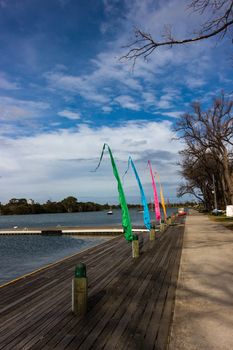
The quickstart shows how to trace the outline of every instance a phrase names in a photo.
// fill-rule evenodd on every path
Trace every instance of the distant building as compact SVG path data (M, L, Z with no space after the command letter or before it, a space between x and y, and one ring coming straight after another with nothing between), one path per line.
M34 200L30 199L28 199L27 202L27 204L32 205L34 204Z

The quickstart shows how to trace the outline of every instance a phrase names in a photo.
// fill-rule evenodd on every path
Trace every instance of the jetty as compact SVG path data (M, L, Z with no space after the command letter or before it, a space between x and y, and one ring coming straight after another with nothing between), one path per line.
M149 241L147 232L140 232L140 257L132 259L132 245L120 235L95 247L74 255L54 264L11 282L0 288L0 348L5 350L20 349L24 350L29 349L83 349L166 349L169 337L173 311L176 286L183 240L184 224L180 223L174 226L169 226L165 232L159 234L154 241ZM81 262L85 263L87 268L88 284L88 310L84 317L74 315L71 310L71 282L74 275L75 265Z
M84 236L88 235L97 236L113 236L122 235L123 231L122 227L102 226L104 227L55 227L33 228L15 228L11 229L9 228L4 229L0 229L0 235L34 235L62 235L60 234L69 235L75 235ZM136 227L132 229L133 233L142 232L149 232L149 230L141 228L136 228Z

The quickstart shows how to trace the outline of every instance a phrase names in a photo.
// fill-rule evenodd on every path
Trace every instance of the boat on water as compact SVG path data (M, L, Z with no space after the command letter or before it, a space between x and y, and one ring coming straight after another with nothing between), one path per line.
M107 213L107 215L113 215L113 211L110 209Z
M178 216L185 216L187 214L184 209L185 208L178 208Z

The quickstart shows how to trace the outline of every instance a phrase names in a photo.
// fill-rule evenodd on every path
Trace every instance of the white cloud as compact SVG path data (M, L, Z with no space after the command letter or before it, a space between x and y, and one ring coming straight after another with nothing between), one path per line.
M172 27L173 36L179 39L191 34L197 28L199 24L203 22L203 18L196 12L194 12L190 9L188 9L186 0L171 0L165 3L164 1L159 1L147 0L143 1L137 0L124 0L127 5L127 9L126 13L127 19L131 25L136 25L140 24L140 28L148 33L150 33L157 38L161 39L164 32L164 26L169 25Z
M114 100L123 108L129 109L133 110L138 111L141 109L139 104L130 96L124 95L123 95L116 97Z
M172 99L163 96L159 99L160 92L164 86L176 87L178 91L177 83L183 84L185 81L191 89L194 83L200 86L200 82L189 81L191 66L195 69L197 61L200 74L205 70L206 64L210 64L208 57L209 50L211 46L208 42L204 45L198 44L186 46L179 46L172 48L159 48L146 62L142 59L138 60L132 72L132 62L120 62L119 58L127 52L127 47L121 48L133 41L132 34L132 29L134 25L160 38L162 30L164 24L173 24L178 38L183 37L199 23L201 16L187 11L187 4L185 0L171 0L167 3L149 0L141 1L135 1L129 0L120 5L125 7L125 11L118 13L122 16L119 20L119 29L115 33L115 39L111 42L106 43L105 48L89 61L88 71L84 69L78 74L69 74L68 68L67 71L56 69L45 74L49 87L55 91L61 91L74 96L78 95L87 101L102 108L107 105L111 104L111 108L115 108L112 102L120 95L129 96L134 99L135 104L131 106L137 110L144 108L148 109L157 103L157 108L166 109L173 107ZM119 10L118 3L107 0L103 0L103 4L110 21L112 14ZM100 24L105 27L109 26L112 22ZM200 62L200 57L204 57L204 66ZM186 67L190 67L187 72ZM180 69L181 74L177 73Z
M5 74L0 74L0 89L7 90L14 90L19 89L19 85L18 84L14 82L10 82L4 75Z
M186 79L186 83L188 87L193 89L201 87L204 85L205 85L205 83L204 79L200 78L191 77L187 77Z
M156 167L164 181L169 181L172 173L173 183L177 181L176 170L176 165L166 160L162 154L172 152L174 160L180 147L180 142L170 142L173 135L170 122L146 122L142 123L132 122L115 128L103 127L94 130L84 124L75 130L61 130L48 134L43 133L35 136L12 139L1 137L0 159L1 187L2 185L1 196L5 201L12 197L21 196L38 200L45 200L49 198L62 198L70 193L84 198L88 197L98 201L104 201L108 198L113 198L117 202L117 190L110 163L109 156L105 154L101 167L97 173L91 173L97 164L104 141L109 144L115 157L121 174L126 170L128 155L132 156L142 176L142 181L148 184L150 179L145 173L146 164L148 155L152 157ZM138 189L134 180L130 185L128 179L125 185L127 193L131 196ZM154 159L153 154L157 154Z
M157 106L156 107L160 109L167 109L171 108L173 104L172 100L173 100L172 96L170 94L166 94L162 96L161 96L160 100L157 102Z
M48 103L44 102L39 102L27 100L22 100L10 97L2 96L0 96L0 119L5 121L26 119L40 116L42 112L49 108L50 107Z
M106 13L107 14L111 14L115 15L118 11L118 7L120 2L119 0L111 1L113 0L103 0L104 10Z
M180 111L172 111L170 112L162 112L162 113L160 112L161 115L170 117L174 118L178 118L184 114L184 112Z
M103 106L102 109L103 112L108 113L112 112L113 110L113 108L109 106Z
M149 106L151 105L155 105L157 102L157 98L156 100L155 93L153 92L142 92L142 97L144 100L145 105Z
M58 115L69 119L74 120L80 119L81 116L79 112L75 112L67 110L62 110L64 111L61 111L57 113Z
M109 98L103 94L99 93L95 85L91 82L91 78L75 76L69 75L65 75L64 73L50 72L45 75L48 80L50 88L51 87L54 89L59 89L67 91L75 95L79 95L83 98L89 101L96 103L104 104L109 102Z

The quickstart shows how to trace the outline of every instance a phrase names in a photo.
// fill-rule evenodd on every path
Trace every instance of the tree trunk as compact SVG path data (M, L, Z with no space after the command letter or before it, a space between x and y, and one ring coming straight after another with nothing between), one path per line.
M221 180L223 192L223 198L225 207L227 206L228 200L227 202L228 192L227 194L225 183L224 178L225 177L221 176Z
M223 156L223 165L224 175L223 173L225 180L229 193L229 194L230 203L228 204L233 204L233 185L230 172L229 169L229 165L228 160L229 162L228 154L226 149L224 149Z

